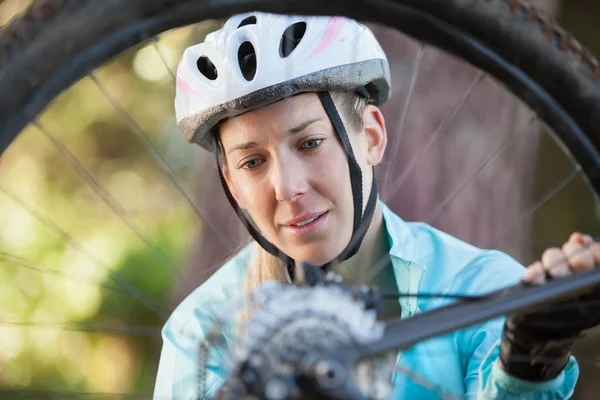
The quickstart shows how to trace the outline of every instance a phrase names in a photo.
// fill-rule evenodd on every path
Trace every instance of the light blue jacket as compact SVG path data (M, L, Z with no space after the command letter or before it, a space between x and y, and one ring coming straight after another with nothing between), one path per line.
M577 363L573 357L560 375L552 381L537 383L523 381L507 376L498 366L499 345L504 319L500 318L420 343L408 350L398 354L397 361L403 369L413 371L411 377L399 372L393 375L393 399L439 399L440 395L431 388L440 388L459 398L476 399L566 399L572 396L579 372ZM507 255L499 251L479 249L422 223L406 223L380 201L390 244L390 254L397 286L400 292L438 293L442 292L478 295L518 282L525 270L523 266ZM162 333L164 341L155 388L154 399L197 399L198 377L197 357L199 341L215 322L214 316L229 312L224 307L233 299L239 298L245 268L254 247L255 242L244 249L220 268L213 276L184 300L173 313L165 325ZM209 368L205 372L208 379L204 398L210 398L222 383L225 375L223 364L225 356L222 351L213 349L209 359ZM402 318L447 304L451 300L415 298L399 299L403 311ZM230 338L225 334L224 341L229 344Z

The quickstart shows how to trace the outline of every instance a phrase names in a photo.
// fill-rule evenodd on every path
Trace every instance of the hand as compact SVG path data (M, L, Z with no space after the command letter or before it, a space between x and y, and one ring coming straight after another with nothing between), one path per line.
M569 239L561 248L549 248L543 254L541 260L534 263L529 266L523 281L538 284L543 284L549 279L564 277L579 272L590 271L600 264L600 243L594 241L591 236L575 232L571 235Z
M572 347L583 331L600 324L600 287L580 293L576 293L566 299L538 307L532 310L520 311L507 317L503 330L500 354L500 362L503 369L511 376L530 381L546 381L557 377L567 364L571 354ZM523 280L528 283L541 285L550 280L563 278L573 274L592 270L600 265L600 243L594 241L590 236L579 233L573 233L567 242L560 248L550 248L543 253L541 261L537 261L529 266Z

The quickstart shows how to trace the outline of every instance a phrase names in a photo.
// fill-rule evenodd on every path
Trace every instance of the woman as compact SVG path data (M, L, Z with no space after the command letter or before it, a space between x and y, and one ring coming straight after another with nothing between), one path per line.
M349 285L367 277L379 288L404 292L449 292L470 295L480 294L525 280L542 284L548 279L591 268L600 261L600 246L584 235L574 233L562 249L547 249L541 260L527 269L502 252L478 249L422 223L406 223L378 200L373 168L382 161L388 137L380 107L390 96L389 68L386 56L371 31L349 18L295 17L256 13L233 16L223 28L207 36L205 42L187 49L180 63L177 80L176 112L179 126L187 140L215 152L225 193L255 241L235 255L177 308L163 329L164 342L155 391L155 399L185 399L198 397L197 345L217 319L218 307L269 280L291 281L298 262L309 262L329 269L334 263ZM547 313L543 315L519 314L507 320L497 319L417 345L398 355L398 362L434 384L469 398L511 399L524 398L569 398L579 375L577 365L569 350L580 332L598 322L589 317L584 325L572 320L569 331L549 331L543 323L557 316ZM443 305L444 301L431 302L426 299L404 298L384 306L381 318L405 317ZM399 373L393 376L393 398L437 399L436 394ZM205 392L199 396L212 397L226 376L221 352L213 351L207 363ZM522 363L535 355L536 363Z

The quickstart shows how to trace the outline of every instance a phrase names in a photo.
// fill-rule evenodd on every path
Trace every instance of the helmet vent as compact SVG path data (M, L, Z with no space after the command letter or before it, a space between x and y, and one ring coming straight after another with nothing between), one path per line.
M197 67L201 74L205 76L208 80L216 80L218 76L217 69L207 56L201 56L197 61Z
M297 47L304 36L307 26L306 22L302 21L293 24L288 27L284 32L281 39L279 48L280 56L284 58L289 56L295 49Z
M238 24L238 29L242 27L247 25L256 24L257 22L256 16L252 15L252 16L247 17L241 21L239 25Z
M247 81L253 80L255 76L257 65L256 53L253 45L248 41L244 41L240 46L238 52L238 60L242 74Z

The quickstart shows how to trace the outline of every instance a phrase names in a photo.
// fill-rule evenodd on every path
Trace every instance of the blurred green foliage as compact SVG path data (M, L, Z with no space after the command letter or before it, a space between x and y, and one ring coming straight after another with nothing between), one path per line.
M41 115L37 124L30 125L3 155L0 164L0 341L0 388L78 392L148 393L152 390L161 343L159 330L172 308L171 292L181 281L187 253L202 227L185 197L195 195L188 175L202 153L183 142L175 124L173 108L174 86L173 72L185 47L201 39L216 23L208 22L162 34L158 43L151 41L129 49L65 91Z

